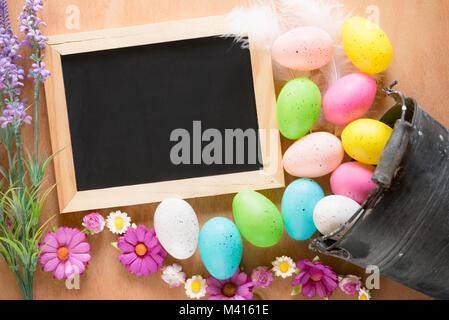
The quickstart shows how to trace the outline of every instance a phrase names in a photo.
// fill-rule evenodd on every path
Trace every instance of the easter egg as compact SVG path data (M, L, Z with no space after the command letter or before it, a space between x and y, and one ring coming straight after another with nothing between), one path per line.
M315 233L316 229L313 219L313 211L317 202L324 197L324 193L320 186L312 180L306 179L299 179L292 182L286 189L282 197L281 210L284 224L289 235L296 240L305 240L311 237Z
M315 132L317 133L312 133L298 140L288 148L283 157L283 165L286 172L293 176L307 178L314 178L326 175L330 173L341 164L344 156L344 152L341 141L335 136L326 132Z
M337 195L342 195L352 199L361 205L365 200L371 191L376 185L371 179L375 170L373 166L357 162L348 162L340 165L332 174L330 180L330 185L333 193Z
M278 97L277 104L277 118L280 131L283 136L289 139L297 139L308 133L317 120L321 109L321 94L319 89L314 82L306 78L297 78L288 82L282 89Z
M215 217L206 222L200 231L199 240L199 248L200 256L206 268L211 275L217 279L224 280L232 277L239 267L242 255L242 240L239 231L233 222L227 218L219 217Z
M353 121L362 117L370 108L375 98L377 89L376 82L371 76L361 73L355 73L344 76L333 83L324 96L322 105L325 118L330 122L339 125L345 125Z
M345 22L342 28L342 41L346 52L349 58L352 62L360 71L371 74L380 73L387 69L392 59L392 47L390 41L384 31L371 21L360 17L352 17Z
M373 165L378 164L381 154L392 132L392 128L381 122L373 119L359 119L347 125L343 131L341 136L344 149L349 156L358 161L367 164L371 164Z
M327 235L335 231L350 219L361 207L358 203L351 199L340 195L331 195L323 198L315 206L313 214L313 220L317 229L324 235ZM353 223L331 238L334 240L339 240L349 229Z
M333 41L327 32L319 28L311 26L305 27L297 27L283 34L276 39L272 47L272 56L275 61L281 65L290 69L301 71L309 71L321 68L331 60L334 50Z
M278 209L273 202L258 192L250 190L240 191L234 198L232 206L233 210L234 219L239 230L243 237L252 244L259 247L269 247L275 245L281 238L283 230L282 218Z
M154 226L156 235L164 249L172 256L177 259L186 259L192 256L196 250L198 242L199 228L198 220L195 212L191 206L184 200L174 198L170 198L161 202L157 208L154 215Z

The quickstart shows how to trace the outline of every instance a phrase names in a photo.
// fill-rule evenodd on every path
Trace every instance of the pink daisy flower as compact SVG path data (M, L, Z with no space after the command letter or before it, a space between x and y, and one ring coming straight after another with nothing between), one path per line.
M301 293L305 296L311 298L318 294L322 298L329 297L338 286L338 277L331 267L326 265L319 261L313 262L307 259L296 262L296 265L300 272L294 279L292 282L292 286L297 286L302 285Z
M90 252L90 246L86 241L86 234L82 233L77 228L61 227L55 232L48 232L39 245L39 250L42 250L39 260L43 267L43 272L48 272L53 271L53 275L56 279L61 280L64 278L71 279L77 274L81 274L85 271L85 267L91 259Z
M124 265L128 271L137 275L138 276L147 276L151 273L155 273L164 266L164 258L167 254L156 237L154 229L147 230L144 225L139 225L136 229L131 227L127 231L124 236L119 237L117 245L123 252L118 258L120 262Z
M210 293L209 300L250 300L253 298L253 294L250 290L254 288L254 283L250 280L246 274L237 270L234 275L230 278L225 280L218 280L211 276L207 280L208 286L206 290Z

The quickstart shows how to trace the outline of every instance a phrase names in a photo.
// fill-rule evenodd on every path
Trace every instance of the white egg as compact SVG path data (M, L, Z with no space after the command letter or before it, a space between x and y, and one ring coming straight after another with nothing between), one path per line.
M154 218L154 226L156 235L164 249L172 256L177 259L186 259L192 256L195 252L198 244L199 230L199 223L195 212L191 206L184 200L173 198L163 200L155 211Z
M313 214L313 220L316 227L323 235L327 235L339 228L354 215L354 213L362 207L357 202L347 197L339 195L331 195L323 198L315 206ZM342 238L345 233L349 230L353 223L350 223L343 231L332 237L333 240L338 240Z

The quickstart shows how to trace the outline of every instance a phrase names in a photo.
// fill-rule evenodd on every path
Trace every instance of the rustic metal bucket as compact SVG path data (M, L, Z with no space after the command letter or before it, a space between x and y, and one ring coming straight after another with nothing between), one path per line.
M370 265L378 266L381 274L404 285L438 299L449 299L449 130L436 121L418 105L414 99L405 97L399 92L392 89L397 82L384 90L387 94L395 98L396 104L380 120L395 128L383 152L379 163L373 176L373 180L377 185L362 205L361 209L342 227L328 235L320 235L310 243L310 249L324 254L341 258L364 268ZM338 233L353 222L355 223L339 241L334 241L329 238Z

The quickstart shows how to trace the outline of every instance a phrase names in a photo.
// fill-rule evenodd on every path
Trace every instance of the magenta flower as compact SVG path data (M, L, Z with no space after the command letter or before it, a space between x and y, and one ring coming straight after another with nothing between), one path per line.
M98 212L94 212L84 216L82 225L93 234L97 234L103 231L105 225L105 221L101 214L97 213Z
M340 281L339 284L340 289L344 292L349 295L355 294L356 292L360 290L362 284L360 280L360 277L353 275L348 275Z
M125 265L128 271L137 275L138 276L147 276L151 273L155 273L164 266L164 257L168 254L162 247L155 234L154 229L147 230L144 225L139 225L136 229L131 227L127 231L124 236L119 237L117 245L123 252L118 258L121 263Z
M208 286L206 290L210 293L209 300L250 300L254 297L250 290L254 288L254 283L250 280L246 274L237 270L234 275L230 278L225 280L218 280L211 276L207 280Z
M333 272L331 267L324 265L321 261L312 262L307 259L295 263L300 272L292 281L292 285L296 287L297 286L302 285L301 292L304 296L311 298L318 294L322 298L330 296L337 287L338 275Z
M252 271L251 275L251 279L256 287L258 287L267 288L273 279L273 272L270 270L265 266L260 266L258 267Z
M86 241L86 235L75 228L61 227L55 232L49 232L43 239L39 246L39 250L42 250L39 260L42 265L43 263L43 271L46 272L53 271L53 275L56 279L60 280L64 278L71 279L77 274L81 274L85 271L85 267L91 259L90 253L90 246Z

